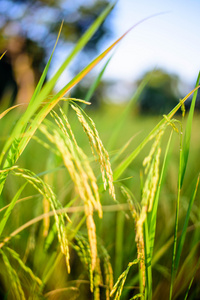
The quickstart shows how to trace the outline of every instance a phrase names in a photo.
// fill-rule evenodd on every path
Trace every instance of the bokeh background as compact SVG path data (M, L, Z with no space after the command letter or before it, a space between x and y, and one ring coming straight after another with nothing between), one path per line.
M134 24L154 14L158 14L135 27L125 38L116 49L102 79L101 83L92 98L93 108L97 108L104 102L120 103L129 100L143 78L150 75L150 80L138 101L139 111L147 113L164 113L173 107L181 97L185 96L194 86L199 71L200 59L199 53L200 47L199 33L200 23L199 13L200 9L200 2L196 0L186 1L146 1L118 0L113 10L85 48L64 73L57 85L56 90L60 88L97 55ZM2 53L7 50L6 54L0 62L0 93L1 103L8 105L15 103L28 103L39 78L53 48L61 21L64 20L64 25L48 76L53 74L72 49L80 37L87 29L108 3L114 2L107 0L92 0L78 1L60 0L56 1L46 0L1 0L0 11L0 52ZM103 61L88 77L71 92L74 97L84 98L90 85L102 68ZM199 99L196 106L199 107Z

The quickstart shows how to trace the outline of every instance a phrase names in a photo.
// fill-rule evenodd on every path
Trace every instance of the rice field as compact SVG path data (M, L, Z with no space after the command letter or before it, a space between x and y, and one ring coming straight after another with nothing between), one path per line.
M53 77L43 85L55 48L26 110L19 106L12 107L0 113L1 130L0 175L1 206L0 211L0 294L2 299L119 299L198 299L200 294L199 283L200 276L199 241L199 193L198 189L200 164L198 157L200 148L199 133L199 116L194 110L200 76L198 76L195 89L185 96L173 110L166 115L158 117L144 117L134 114L135 95L127 105L115 107L108 105L98 112L87 111L90 99L70 99L67 93L91 71L112 49L124 36L120 38L79 73L56 94L52 94L53 87L69 63L84 46L112 8L108 7L84 35ZM190 95L194 95L189 113L185 116L184 103ZM90 95L95 90L95 83L91 88ZM183 111L179 116L175 115L178 110ZM96 83L101 80L102 73L97 79Z

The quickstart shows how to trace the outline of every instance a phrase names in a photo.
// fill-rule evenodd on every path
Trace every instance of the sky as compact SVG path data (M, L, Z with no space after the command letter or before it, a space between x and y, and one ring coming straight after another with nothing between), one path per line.
M115 52L113 57L105 73L105 78L112 78L122 80L128 80L133 81L137 79L147 71L156 68L162 68L170 73L177 74L186 85L194 85L200 69L200 1L198 0L169 0L165 1L159 0L142 0L138 1L130 0L119 0L115 9L112 13L112 17L110 21L114 34L112 37L113 41L133 25L145 18L154 14L163 13L147 20L137 26L123 39Z

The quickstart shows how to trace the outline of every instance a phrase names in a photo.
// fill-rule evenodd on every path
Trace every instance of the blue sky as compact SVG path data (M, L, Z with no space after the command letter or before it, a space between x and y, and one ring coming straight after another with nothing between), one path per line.
M184 0L169 0L165 1L151 0L142 0L138 1L128 0L119 0L112 14L111 25L115 34L112 38L117 38L133 25L142 19L156 13L167 12L167 13L155 17L144 22L132 30L119 45L105 74L105 78L127 79L131 81L136 79L142 75L146 71L155 68L163 68L167 71L179 75L182 81L193 85L200 69L200 0L192 0L188 1Z

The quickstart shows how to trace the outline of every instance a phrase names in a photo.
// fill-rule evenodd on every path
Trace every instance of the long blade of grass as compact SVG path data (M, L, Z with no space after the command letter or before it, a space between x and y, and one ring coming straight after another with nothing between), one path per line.
M195 88L182 99L179 104L176 105L167 116L167 118L163 118L153 129L140 144L121 164L116 168L113 174L113 179L116 180L120 177L120 176L126 169L130 164L137 156L148 142L151 140L152 136L154 136L161 126L162 126L168 122L167 120L171 119L181 106L190 96L192 94L200 87L200 84L199 86Z
M152 16L148 17L140 21L134 25L128 30L109 47L102 53L96 58L80 72L66 85L38 112L35 118L32 122L32 123L27 130L25 135L20 143L18 151L20 156L29 141L43 120L47 115L53 108L63 97L68 91L69 91L85 77L102 59L120 42L131 30L143 22L150 18L151 18L156 15ZM6 163L6 165L4 167L8 165Z
M189 219L191 210L195 199L199 183L200 175L199 175L195 183L195 186L193 190L192 196L191 196L185 220L181 235L179 243L177 248L177 252L176 256L175 263L174 267L175 271L176 272L178 268L181 254L183 247L186 235Z
M115 142L118 137L120 130L125 122L130 111L131 109L132 111L133 107L137 101L142 92L149 80L149 75L142 80L142 81L131 99L126 106L126 107L120 116L116 123L114 130L107 146L108 149L112 149Z
M193 95L193 96L189 113L186 128L183 143L182 155L181 174L181 188L183 183L183 182L187 164L189 152L191 136L192 127L192 123L194 112L196 99L197 97L197 93L198 91L196 90ZM197 87L199 83L200 79L200 72L199 72L195 87Z
M112 55L106 62L101 71L94 82L93 83L87 93L85 97L85 101L90 102L91 98L94 93L94 92L98 86L105 71L109 63L112 58ZM86 106L85 104L82 108L84 109Z

